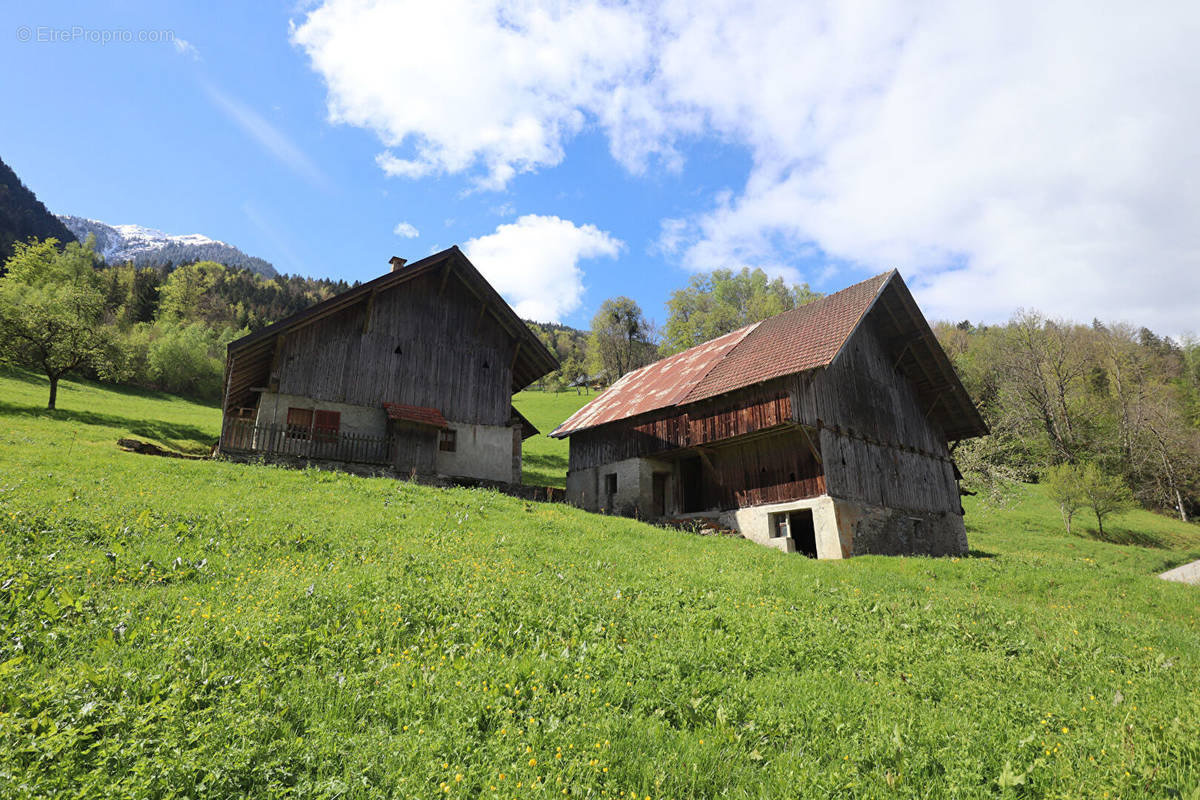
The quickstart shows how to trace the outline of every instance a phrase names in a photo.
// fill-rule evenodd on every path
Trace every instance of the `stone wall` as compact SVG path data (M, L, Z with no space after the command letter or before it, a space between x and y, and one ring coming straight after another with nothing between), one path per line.
M953 512L920 512L902 511L858 504L846 501L837 501L839 528L849 533L852 543L852 554L951 556L965 556L969 550L963 517Z
M672 473L671 465L667 462L644 458L631 458L600 466L568 472L567 480L567 498L572 504L589 511L646 519L652 517L653 501L653 476L655 472ZM664 515L671 515L675 512L673 499L674 477L667 478ZM617 490L610 505L606 490L606 477L610 475L616 475Z
M753 541L787 551L788 541L772 537L771 514L812 508L818 558L827 559L869 554L889 555L961 556L967 554L968 548L963 517L952 512L911 512L877 507L824 495L820 497L793 502L758 506L722 512L719 522Z

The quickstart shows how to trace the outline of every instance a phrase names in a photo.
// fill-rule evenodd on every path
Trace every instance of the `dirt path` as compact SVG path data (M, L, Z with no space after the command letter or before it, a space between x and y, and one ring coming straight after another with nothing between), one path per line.
M1200 559L1162 573L1159 577L1168 580L1184 583L1200 585Z

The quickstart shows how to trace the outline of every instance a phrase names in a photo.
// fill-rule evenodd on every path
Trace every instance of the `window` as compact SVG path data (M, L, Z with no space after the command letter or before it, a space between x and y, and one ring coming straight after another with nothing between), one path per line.
M615 495L617 491L617 477L616 473L611 473L606 475L605 476L605 486L606 494L611 495Z
M288 438L308 439L312 428L313 420L313 409L288 407L286 430Z
M439 450L445 452L456 452L456 431L452 429L444 429L439 432Z
M337 441L340 430L340 412L327 410L316 410L314 417L314 440L322 442L332 442Z

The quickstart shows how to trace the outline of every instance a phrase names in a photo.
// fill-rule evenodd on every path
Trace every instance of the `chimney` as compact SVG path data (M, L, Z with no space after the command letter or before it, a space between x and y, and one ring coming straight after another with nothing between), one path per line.
M394 256L389 259L389 263L391 264L391 272L399 271L406 263L406 259Z

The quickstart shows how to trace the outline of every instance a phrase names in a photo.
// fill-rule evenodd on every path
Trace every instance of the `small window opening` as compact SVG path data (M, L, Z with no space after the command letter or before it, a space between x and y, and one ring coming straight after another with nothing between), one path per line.
M798 509L769 515L769 536L773 539L787 539L791 541L787 552L796 552L815 559L817 554L813 513L811 509Z
M394 350L394 354L398 355L402 355L402 346L398 345L397 346Z
M482 368L485 369L489 369L489 362L485 359L482 363Z
M308 439L313 426L313 409L289 407L287 412L286 433L289 438L300 439Z
M456 431L452 429L445 429L440 431L439 436L439 450L445 452L456 452Z

